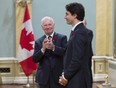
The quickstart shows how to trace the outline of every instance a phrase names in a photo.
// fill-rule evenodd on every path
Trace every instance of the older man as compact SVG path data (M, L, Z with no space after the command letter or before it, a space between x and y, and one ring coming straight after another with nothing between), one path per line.
M53 18L47 16L43 18L42 17L41 24L42 28L45 34L37 40L36 40L35 44L35 48L33 56L33 61L39 65L38 68L36 75L36 81L39 85L39 88L64 88L63 86L58 83L59 76L62 72L63 68L63 57L65 49L65 46L67 42L67 37L64 35L54 32L54 26L55 24Z

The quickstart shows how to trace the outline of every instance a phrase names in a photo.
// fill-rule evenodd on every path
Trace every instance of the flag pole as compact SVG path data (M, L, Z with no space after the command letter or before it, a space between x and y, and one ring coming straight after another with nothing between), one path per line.
M34 77L35 77L35 73L33 73L33 88L35 88Z
M30 85L29 80L29 75L27 78L27 84L22 87L25 88L34 88L32 87L34 86Z

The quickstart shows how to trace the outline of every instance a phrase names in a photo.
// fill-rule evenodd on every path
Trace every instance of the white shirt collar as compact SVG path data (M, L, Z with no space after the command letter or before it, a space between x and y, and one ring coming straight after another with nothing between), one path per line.
M79 22L73 26L74 27L70 30L73 31L74 31L75 27L81 23L83 22L81 21Z
M53 37L54 33L54 31L50 36ZM47 39L49 36L47 35L46 35Z

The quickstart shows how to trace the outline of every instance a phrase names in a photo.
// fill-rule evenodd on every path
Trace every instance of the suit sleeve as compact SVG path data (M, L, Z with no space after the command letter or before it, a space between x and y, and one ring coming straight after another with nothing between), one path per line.
M39 41L35 41L35 45L34 49L33 60L36 64L37 63L44 57L44 55L41 51L41 46L42 48L41 44L40 39Z

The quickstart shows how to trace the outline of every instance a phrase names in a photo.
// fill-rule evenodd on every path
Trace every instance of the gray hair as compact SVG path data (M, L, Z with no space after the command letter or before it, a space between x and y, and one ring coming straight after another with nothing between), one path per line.
M52 17L46 16L42 18L41 21L41 26L43 23L43 21L47 19L48 20L52 21L54 25L54 21Z

